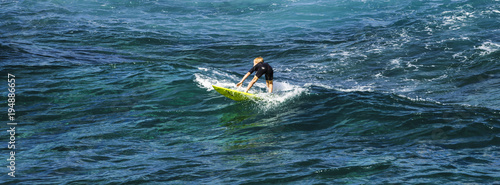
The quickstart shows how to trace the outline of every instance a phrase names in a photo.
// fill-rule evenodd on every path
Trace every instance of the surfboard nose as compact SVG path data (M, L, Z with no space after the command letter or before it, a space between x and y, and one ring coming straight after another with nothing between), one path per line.
M212 85L215 90L226 97L232 99L236 101L240 101L254 99L256 100L261 99L253 94L242 92L236 90L220 87L213 85Z

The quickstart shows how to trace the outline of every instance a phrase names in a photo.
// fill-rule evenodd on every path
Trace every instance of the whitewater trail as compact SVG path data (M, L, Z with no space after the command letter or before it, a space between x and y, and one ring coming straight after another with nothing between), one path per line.
M298 85L294 85L287 82L282 82L278 80L273 80L273 93L269 94L267 88L263 79L258 80L249 92L250 93L262 98L261 100L254 100L261 105L261 108L269 109L274 108L288 101L296 98L308 93L307 87L302 87ZM226 88L233 89L240 91L244 91L246 87L250 81L248 78L241 87L235 87L236 83L242 78L235 75L232 75L226 72L223 72L216 69L198 68L200 71L194 74L194 81L199 87L207 90L208 91L214 91L212 85Z

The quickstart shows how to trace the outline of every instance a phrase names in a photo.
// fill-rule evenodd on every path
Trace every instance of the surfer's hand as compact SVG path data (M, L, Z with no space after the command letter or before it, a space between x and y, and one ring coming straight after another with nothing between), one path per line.
M242 83L243 82L240 82L236 84L236 87L241 87Z

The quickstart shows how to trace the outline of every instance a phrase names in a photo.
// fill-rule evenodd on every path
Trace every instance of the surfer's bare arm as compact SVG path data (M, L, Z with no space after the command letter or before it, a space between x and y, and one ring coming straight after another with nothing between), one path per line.
M252 74L248 72L247 73L242 79L239 83L236 84L237 88L238 86L239 88L246 79L247 78Z
M246 88L245 93L247 93L254 84L255 82L256 84L256 81L260 78L256 76L254 76L254 77L250 83L248 85L247 90Z

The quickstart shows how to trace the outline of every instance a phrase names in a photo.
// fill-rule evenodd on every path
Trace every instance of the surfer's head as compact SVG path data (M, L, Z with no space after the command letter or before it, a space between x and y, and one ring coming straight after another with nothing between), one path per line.
M255 65L264 61L262 57L258 57L254 59L254 65Z

